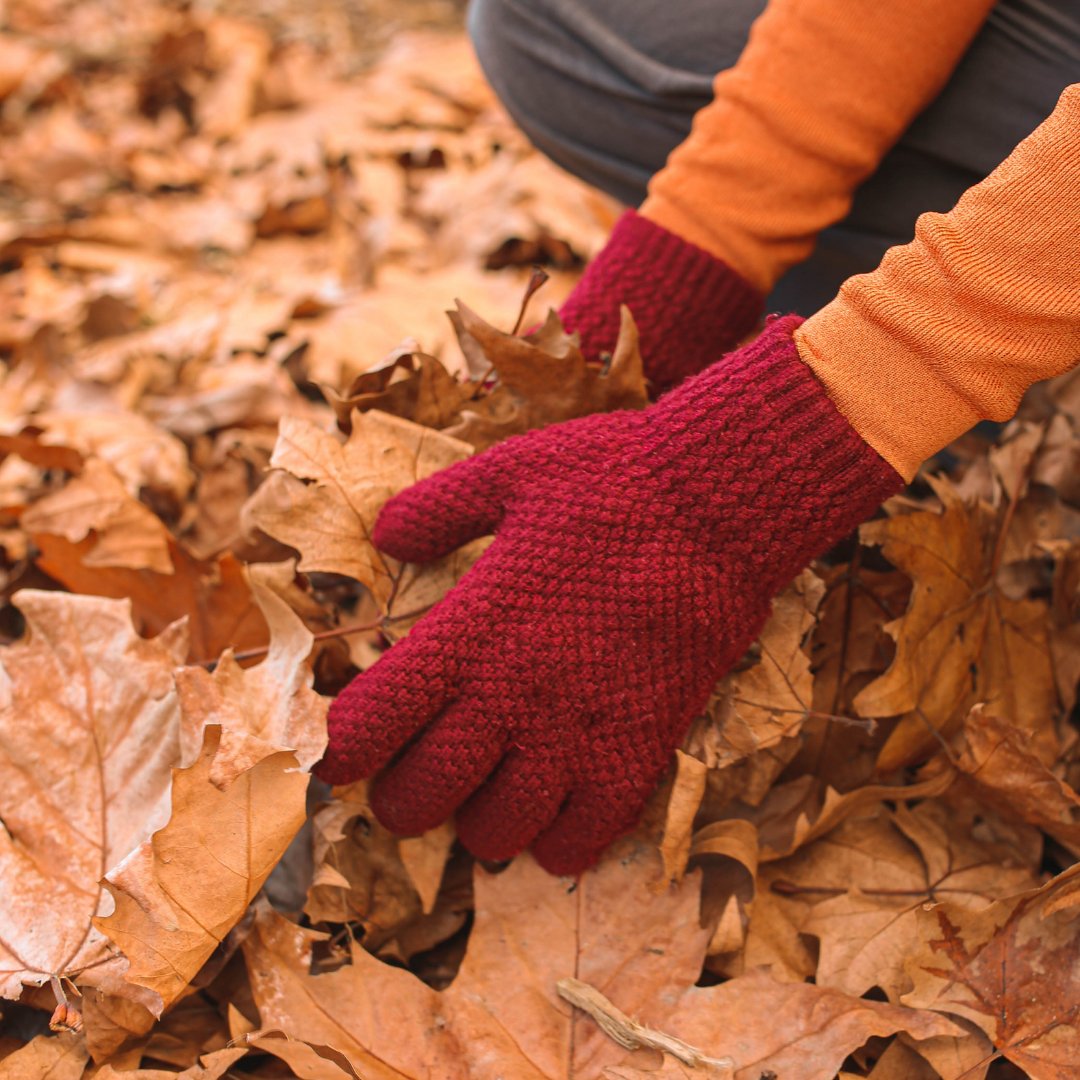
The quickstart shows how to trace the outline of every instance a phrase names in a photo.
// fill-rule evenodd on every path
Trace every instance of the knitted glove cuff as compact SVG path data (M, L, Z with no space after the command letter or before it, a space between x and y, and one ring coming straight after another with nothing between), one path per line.
M724 262L630 209L619 220L606 246L594 260L559 313L565 326L580 333L584 354L592 358L613 350L618 335L621 304L629 308L638 327L645 369L654 393L662 393L704 367L732 348L754 327L763 309L763 296Z
M753 508L753 522L730 526L739 513L725 512L714 542L726 557L744 547L745 566L757 579L764 594L778 590L813 558L820 555L904 486L903 478L852 428L798 352L792 335L803 321L799 315L773 319L757 340L690 379L655 406L659 421L673 433L682 427L683 437L674 436L669 446L682 441L692 457L701 452L689 446L714 445L716 457L733 457L739 465L727 479L724 503ZM708 500L696 501L696 513L708 518Z

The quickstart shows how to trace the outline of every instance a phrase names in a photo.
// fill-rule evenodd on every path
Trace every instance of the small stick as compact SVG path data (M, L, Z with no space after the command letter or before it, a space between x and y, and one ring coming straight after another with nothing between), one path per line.
M357 633L379 629L391 623L408 619L424 614L432 605L427 605L422 608L397 615L387 615L368 623L348 625L312 634L314 641L324 641L348 636ZM240 661L259 658L268 654L270 645L245 650L233 654L233 660ZM192 666L200 666L212 672L220 662L220 658L195 662Z
M574 978L563 978L556 984L559 995L570 1004L588 1014L608 1036L621 1046L629 1050L645 1048L658 1050L671 1056L691 1068L703 1067L723 1071L719 1077L713 1074L716 1080L729 1080L734 1074L734 1062L730 1057L710 1058L702 1051L674 1037L648 1028L627 1017L600 992L588 984Z
M538 265L533 265L530 278L523 296L517 319L511 332L511 336L517 335L524 320L529 302L533 296L548 280L549 276L545 270Z

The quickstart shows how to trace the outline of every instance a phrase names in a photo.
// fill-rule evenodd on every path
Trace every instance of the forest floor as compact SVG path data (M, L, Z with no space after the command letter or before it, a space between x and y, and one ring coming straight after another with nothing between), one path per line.
M502 869L476 866L447 826L399 841L373 819L363 783L330 791L308 780L325 746L328 700L414 623L471 565L474 548L426 569L396 564L370 545L371 526L384 500L416 479L520 430L647 399L633 344L605 370L586 363L556 327L524 341L513 332L557 306L609 232L620 208L536 154L495 102L471 55L456 0L152 2L7 0L0 32L0 1079L303 1077L309 1080L688 1078L755 1080L1063 1080L1080 1074L1080 375L1037 386L996 441L966 435L877 516L784 591L758 644L716 689L640 828L577 882L548 876L526 854ZM522 315L540 263L549 276Z

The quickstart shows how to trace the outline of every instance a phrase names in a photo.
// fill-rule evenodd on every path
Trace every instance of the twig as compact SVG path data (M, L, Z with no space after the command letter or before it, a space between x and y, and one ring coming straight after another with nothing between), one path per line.
M398 615L381 616L372 622L339 627L313 634L313 641L324 641L348 636L352 634L379 629L392 623L417 617L428 611L432 605L428 604L419 609ZM261 657L268 654L270 646L268 645L241 651L233 654L233 659L238 662ZM210 671L214 670L220 661L220 657L216 659L199 661L192 665L202 667Z
M724 1071L721 1075L726 1078L733 1076L734 1062L730 1057L711 1058L702 1051L672 1036L647 1028L628 1017L595 988L575 978L563 978L556 984L559 995L573 1006L588 1014L612 1040L629 1051L644 1048L658 1050L671 1056L691 1068L705 1067Z
M511 336L517 335L524 320L529 302L533 296L548 280L549 276L545 270L538 265L534 265L531 270L531 275L523 296L517 319L511 332Z

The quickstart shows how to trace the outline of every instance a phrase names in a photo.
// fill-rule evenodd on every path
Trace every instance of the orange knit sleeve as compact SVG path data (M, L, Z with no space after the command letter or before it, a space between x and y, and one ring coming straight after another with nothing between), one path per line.
M722 259L765 294L789 267L809 257L818 232L846 216L855 188L871 173L918 112L937 95L992 8L994 0L772 0L754 25L747 45L737 64L714 79L715 100L696 115L691 133L652 181L641 214Z
M921 462L982 419L1008 420L1029 384L1065 372L1080 362L1080 85L1067 87L1053 112L987 179L968 190L949 214L926 213L919 218L913 243L889 249L876 272L849 278L837 298L802 325L795 337L799 351L854 428L905 477L911 479Z

